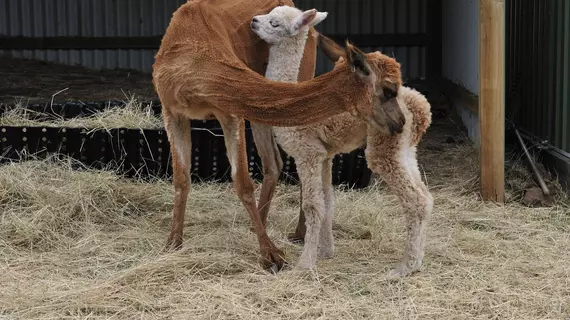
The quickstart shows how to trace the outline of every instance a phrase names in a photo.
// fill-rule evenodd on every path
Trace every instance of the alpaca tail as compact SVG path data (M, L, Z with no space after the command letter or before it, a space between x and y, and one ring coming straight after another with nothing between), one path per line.
M412 144L417 145L432 122L431 106L430 104L424 95L412 88L402 86L402 96L407 107L412 114Z

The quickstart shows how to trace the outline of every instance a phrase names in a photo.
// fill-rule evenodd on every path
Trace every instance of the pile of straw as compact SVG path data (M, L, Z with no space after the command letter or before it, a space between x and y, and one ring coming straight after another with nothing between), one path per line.
M258 246L246 213L230 184L194 184L190 194L186 219L184 248L177 252L162 251L169 229L173 197L171 183L159 180L148 182L125 180L108 171L74 170L79 165L71 160L39 160L0 166L0 319L373 319L567 319L570 315L570 209L567 196L557 191L555 205L547 208L528 208L520 203L524 189L533 184L532 177L517 158L510 158L507 171L508 201L503 205L480 201L479 195L477 150L464 138L459 139L441 123L434 123L419 148L419 162L435 199L434 213L429 221L425 262L422 272L400 280L389 280L385 275L399 261L405 242L405 226L398 202L382 182L361 191L337 191L334 230L336 249L334 259L318 261L316 269L306 272L287 270L277 275L268 274L257 264ZM301 248L286 241L286 234L294 229L299 208L298 186L279 185L269 220L269 235L284 252L292 265L297 261ZM163 125L132 105L87 119L53 120L52 125L68 124L83 127L151 127ZM30 124L21 117L10 114L2 119L3 124ZM551 190L559 190L555 183Z
M80 117L69 119L64 119L55 115L51 115L36 112L27 108L25 104L21 102L16 103L15 107L6 112L0 119L0 126L29 126L58 127L83 128L91 128L108 129L112 128L145 129L157 129L163 127L163 123L160 115L154 115L151 104L143 104L133 96L124 101L124 106L109 108L88 117ZM42 121L34 120L41 116Z
M399 259L405 242L404 221L397 201L381 183L366 190L337 192L335 222L336 253L333 259L319 261L316 269L309 272L285 271L275 276L261 269L257 263L258 249L247 215L229 184L195 184L190 194L185 229L185 246L180 252L166 253L162 249L169 230L173 187L165 181L142 182L124 180L107 171L72 170L72 161L33 161L0 167L0 289L0 314L19 319L155 319L159 318L176 319L317 319L410 318L433 319L562 319L570 313L570 251L570 209L561 195L551 208L528 208L512 200L504 206L480 201L477 195L476 167L471 167L475 153L471 146L453 146L436 156L429 154L420 158L435 199L435 209L429 225L425 264L422 272L401 280L388 280L385 275ZM294 228L299 206L298 187L280 185L269 221L269 233L293 265L297 261L301 248L286 242L285 235Z

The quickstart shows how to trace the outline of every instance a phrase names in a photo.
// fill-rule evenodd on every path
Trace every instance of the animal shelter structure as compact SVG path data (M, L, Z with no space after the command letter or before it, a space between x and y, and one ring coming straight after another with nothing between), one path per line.
M442 90L451 102L453 111L461 120L469 135L480 146L482 196L486 199L504 201L504 162L506 133L513 124L527 141L538 147L541 158L559 172L561 181L568 183L570 174L570 103L569 99L570 83L570 2L563 0L362 0L355 1L335 0L296 0L296 6L303 9L314 8L329 12L329 17L317 27L320 32L339 41L347 39L368 51L379 50L394 57L401 63L403 77L409 82L424 78ZM24 58L56 62L68 65L78 65L94 69L127 69L149 73L163 34L172 14L184 0L44 0L0 0L0 56L6 58ZM362 175L365 166L356 153L343 176ZM319 50L316 74L321 74L331 69L332 65ZM154 148L166 150L165 139L155 138L164 144ZM134 132L132 137L122 138L141 140Z

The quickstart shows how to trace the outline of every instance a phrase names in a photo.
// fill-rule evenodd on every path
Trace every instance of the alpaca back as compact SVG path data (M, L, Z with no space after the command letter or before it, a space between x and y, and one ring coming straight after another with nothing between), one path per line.
M425 96L413 88L402 86L400 91L401 97L405 107L412 113L411 141L412 145L417 145L432 122L431 106Z
M288 154L294 156L300 153L304 153L303 144L312 144L318 142L323 143L330 154L346 153L354 150L364 145L366 141L367 129L367 123L353 116L349 113L343 113L327 119L315 125L298 127L273 127L278 142ZM432 123L431 106L425 96L413 88L402 86L400 90L398 99L401 108L405 108L404 113L407 121L411 122L411 126L405 126L411 131L408 137L403 139L410 141L402 143L416 146ZM390 139L389 137L383 136L382 140Z

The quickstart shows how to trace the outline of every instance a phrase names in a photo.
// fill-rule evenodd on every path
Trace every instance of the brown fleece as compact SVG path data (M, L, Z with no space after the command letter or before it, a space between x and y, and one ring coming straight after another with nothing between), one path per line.
M162 111L172 156L174 197L171 232L167 242L170 247L179 248L183 241L183 230L187 199L190 189L191 149L189 119L218 119L222 127L236 193L249 215L258 238L262 265L278 270L285 264L283 252L273 244L266 231L255 202L253 181L248 174L245 140L244 119L260 124L275 126L296 126L313 124L347 111L366 119L372 115L373 86L378 84L370 81L376 77L363 77L361 65L369 66L371 70L364 70L367 74L382 75L383 79L377 79L381 87L388 87L395 91L401 83L400 66L394 59L383 55L355 56L357 60L349 67L346 62L337 63L334 71L313 79L316 62L316 31L312 29L307 40L298 78L299 84L271 81L262 76L265 72L269 52L267 44L250 30L250 22L255 15L267 13L279 4L293 6L292 0L190 0L174 13L164 36L153 66L153 83L162 103ZM267 156L274 157L270 150Z
M319 77L311 79L315 69L316 51L315 30L311 31L306 47L299 80L308 80L298 84L269 81L262 76L268 57L267 45L250 30L250 21L254 15L266 13L279 4L292 5L292 1L260 0L191 0L179 8L174 14L164 37L153 68L154 84L160 97L187 108L189 112L196 108L216 108L222 112L264 124L276 126L295 126L312 124L346 111L354 112L355 105L359 107L359 112L369 113L371 108L371 93L362 80L345 65Z

